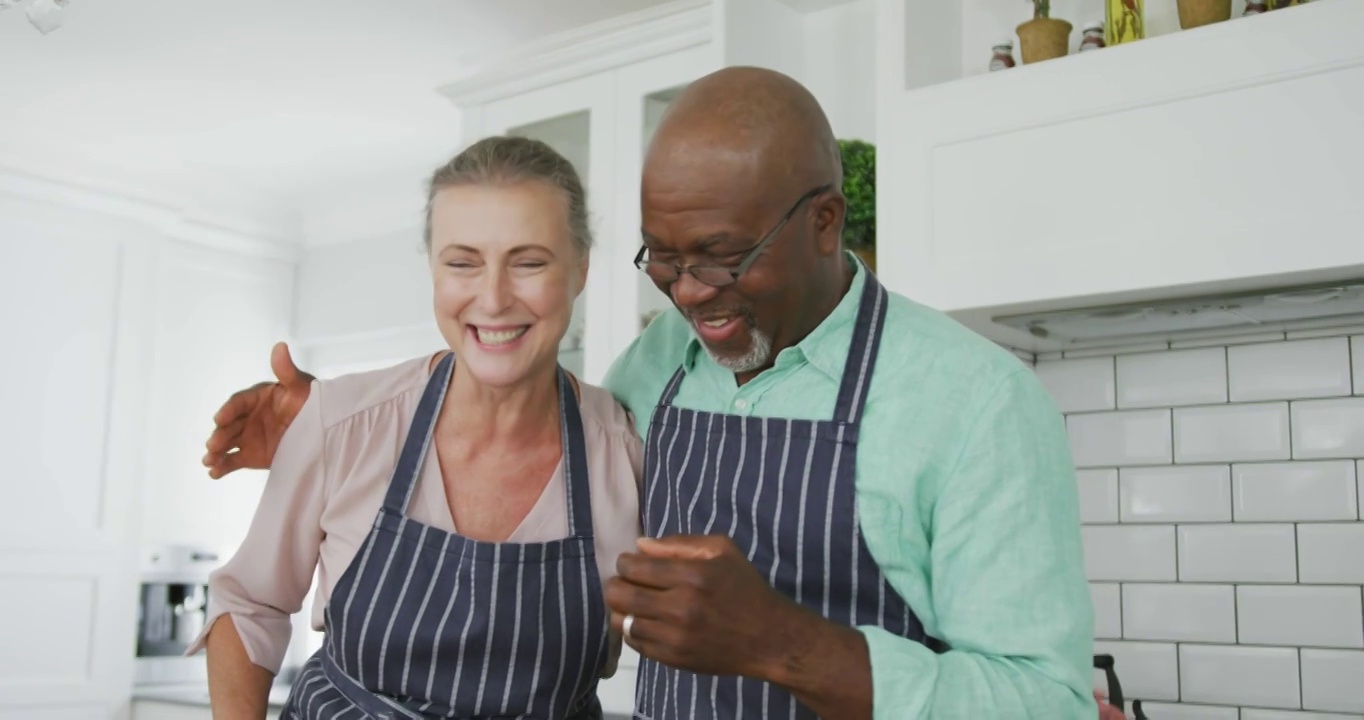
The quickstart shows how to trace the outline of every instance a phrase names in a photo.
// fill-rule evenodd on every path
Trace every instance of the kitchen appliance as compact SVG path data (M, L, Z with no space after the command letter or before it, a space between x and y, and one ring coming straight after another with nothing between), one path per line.
M206 677L206 662L202 654L188 658L182 656L204 627L207 611L209 573L219 565L217 553L203 549L181 545L168 545L148 549L141 558L140 569L138 626L136 637L135 684L141 686L203 682Z
M1260 290L1118 305L994 317L992 321L1059 345L1055 349L1145 341L1167 341L1211 332L1228 334L1276 331L1310 322L1335 325L1364 322L1364 283L1364 279L1347 282Z

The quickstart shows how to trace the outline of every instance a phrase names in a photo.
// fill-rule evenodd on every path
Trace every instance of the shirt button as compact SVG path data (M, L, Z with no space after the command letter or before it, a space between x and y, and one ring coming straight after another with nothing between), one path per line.
M740 410L745 410L748 406L748 401L742 398L740 398L735 401L735 407Z

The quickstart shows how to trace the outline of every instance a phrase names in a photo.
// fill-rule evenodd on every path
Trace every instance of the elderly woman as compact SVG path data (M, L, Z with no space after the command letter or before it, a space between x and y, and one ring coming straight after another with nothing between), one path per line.
M357 709L375 717L495 717L584 718L601 715L595 692L598 679L612 674L620 641L610 634L602 590L621 551L631 551L639 534L638 487L642 449L630 418L604 390L578 381L559 368L556 355L587 274L590 240L583 187L570 163L539 141L501 136L478 142L436 171L429 184L426 236L437 323L450 349L383 370L312 383L306 401L280 441L256 516L240 549L210 580L210 623L191 651L207 646L211 697L216 718L261 718L290 635L289 615L299 610L316 573L319 584L311 621L326 637L323 647L304 666L281 717L332 718Z

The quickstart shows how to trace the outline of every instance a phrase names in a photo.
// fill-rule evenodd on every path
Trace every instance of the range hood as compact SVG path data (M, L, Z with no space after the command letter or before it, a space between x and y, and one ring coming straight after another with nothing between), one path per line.
M993 317L994 322L1048 342L1064 345L1091 345L1173 340L1186 336L1227 335L1284 329L1305 323L1351 324L1364 321L1364 279L1348 282L1168 300Z

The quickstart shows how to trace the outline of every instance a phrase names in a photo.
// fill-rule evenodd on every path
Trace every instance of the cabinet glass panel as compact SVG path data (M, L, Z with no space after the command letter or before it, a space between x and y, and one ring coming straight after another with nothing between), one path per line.
M582 111L511 128L507 134L536 139L546 143L560 153L574 165L584 186L589 186L590 166L590 111ZM582 292L575 302L569 327L560 345L559 362L569 372L580 377L583 373L583 347L586 328L584 307L586 292Z
M643 99L643 124L641 158L645 154L661 119L666 110L685 86L679 86L646 95ZM638 276L638 291L641 332L657 314L672 307L670 299L656 287L642 271Z

